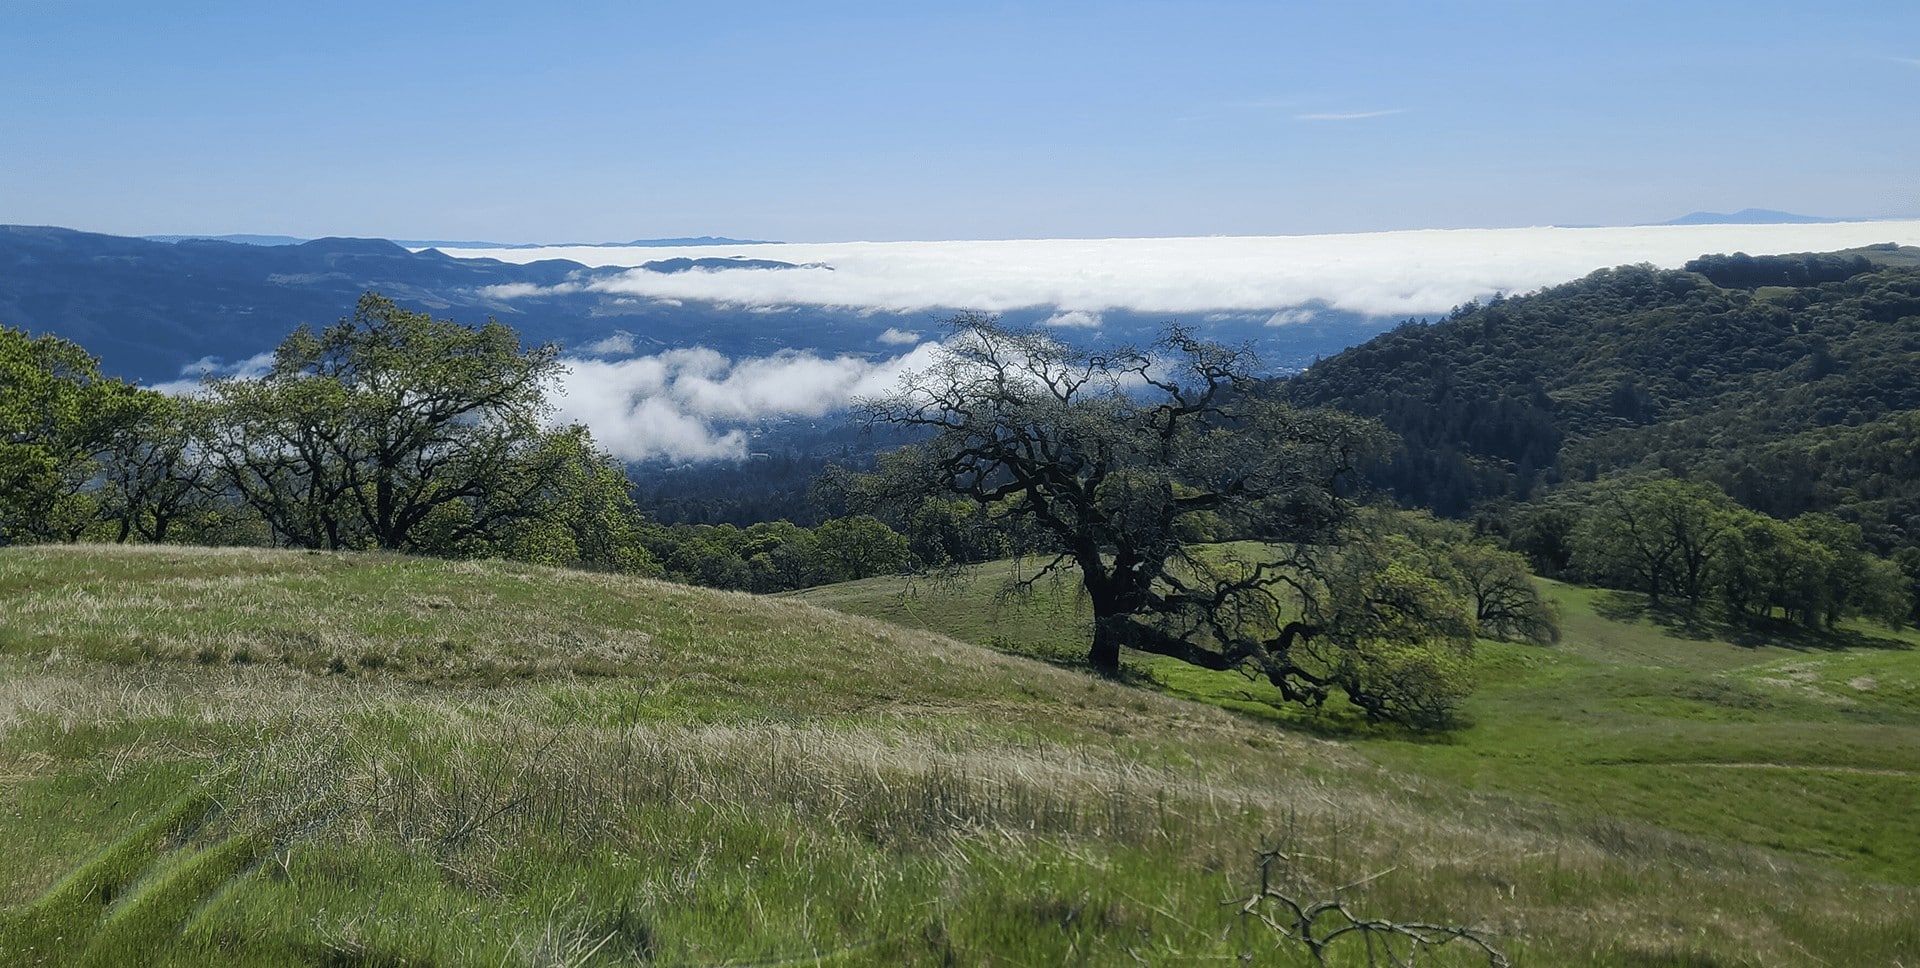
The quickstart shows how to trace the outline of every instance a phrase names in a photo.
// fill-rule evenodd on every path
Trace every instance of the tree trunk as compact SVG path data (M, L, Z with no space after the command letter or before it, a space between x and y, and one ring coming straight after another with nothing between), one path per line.
M1127 635L1128 616L1124 614L1103 616L1096 615L1088 657L1088 662L1096 672L1109 676L1117 676L1120 670L1120 649Z

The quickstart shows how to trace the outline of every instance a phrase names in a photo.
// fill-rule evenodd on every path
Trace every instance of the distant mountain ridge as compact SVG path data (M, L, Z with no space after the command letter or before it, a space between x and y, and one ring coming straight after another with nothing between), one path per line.
M627 334L632 355L701 346L735 359L799 351L824 355L891 355L902 352L901 342L937 335L941 318L968 307L903 312L811 305L762 306L636 297L611 284L632 269L549 259L520 264L489 258L460 258L383 239L329 238L274 244L191 238L165 242L46 226L0 226L0 324L72 339L100 358L106 374L154 385L179 380L184 373L214 372L272 349L301 323L325 327L350 312L361 293L376 290L415 310L472 324L494 317L518 330L528 342L556 342L573 353L587 352L615 333ZM1288 326L1280 343L1260 313L1222 321L1192 314L1185 320L1223 341L1262 340L1274 346L1267 359L1277 369L1292 369L1361 341L1391 324L1386 320L1326 311L1312 321ZM1111 311L1098 329L1056 331L1065 340L1149 342L1170 317L1160 312ZM632 267L659 273L832 269L830 265L741 258L694 258L682 255ZM1037 324L1056 311L1044 306L1006 313L1010 325Z
M1754 208L1748 208L1732 213L1722 213L1698 211L1670 220L1655 224L1666 225L1751 224L1820 224L1850 221L1846 219L1804 215L1773 210Z
M592 248L659 247L713 246L726 245L779 245L779 241L743 239L713 236L642 239L622 242L507 243L480 241L420 240L396 240L399 244L412 248L532 249L562 247Z
M393 240L397 244L408 248L525 249L556 247L676 247L722 245L754 245L781 244L773 241L736 239L728 237L700 236L694 237L643 239L620 242L516 243L464 240ZM187 241L214 241L257 246L276 246L297 245L313 240L305 238L280 235L248 234L188 235L155 235L139 236L144 240L167 243Z
M242 234L228 234L226 235L155 235L141 236L144 240L167 243L174 243L184 241L214 241L248 245L269 246L297 245L311 240L304 238L280 235Z
M872 349L879 334L900 319L822 313L789 331L771 323L787 323L743 308L662 304L599 292L591 284L628 271L555 259L519 264L484 258L457 259L431 248L419 252L385 239L328 238L272 245L192 238L163 242L40 226L0 226L0 324L67 337L101 358L106 373L151 384L179 379L184 369L226 365L272 349L300 323L324 326L344 316L364 291L378 291L412 308L475 324L493 316L515 327L531 342L555 341L569 347L586 346L618 329L639 335L641 352L700 343L730 354L763 355L792 347L835 353ZM656 262L652 271L773 269L793 266L769 260L678 259ZM538 298L514 298L514 292L538 292Z

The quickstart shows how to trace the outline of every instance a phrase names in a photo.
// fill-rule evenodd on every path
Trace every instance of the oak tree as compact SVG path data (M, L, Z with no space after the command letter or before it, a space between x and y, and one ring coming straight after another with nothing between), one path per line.
M515 545L515 530L563 511L588 515L606 510L573 508L555 492L556 484L572 480L604 491L611 466L593 450L583 428L547 429L547 390L562 368L554 345L523 346L516 331L494 321L475 327L403 309L390 300L369 292L350 317L319 331L303 325L280 344L265 375L213 381L202 435L223 484L265 519L280 540L296 546L322 548L368 547L436 553L505 553ZM548 529L534 542L546 558L555 546L578 548L578 536Z
M1213 669L1239 669L1266 678L1288 698L1316 705L1339 691L1372 716L1433 725L1446 715L1418 696L1435 647L1452 656L1471 646L1472 620L1445 589L1395 562L1350 554L1340 545L1353 508L1345 490L1361 457L1378 450L1383 433L1372 422L1339 413L1291 408L1262 390L1251 350L1211 343L1176 325L1152 349L1081 350L1041 332L1005 328L993 317L969 314L954 319L952 334L931 366L905 375L895 392L859 402L866 423L915 429L925 437L885 462L863 490L869 503L912 506L927 495L960 496L1029 523L1049 540L1055 555L1029 582L1053 573L1076 572L1093 614L1088 662L1102 672L1117 672L1123 647L1161 654ZM1248 542L1242 554L1224 541Z

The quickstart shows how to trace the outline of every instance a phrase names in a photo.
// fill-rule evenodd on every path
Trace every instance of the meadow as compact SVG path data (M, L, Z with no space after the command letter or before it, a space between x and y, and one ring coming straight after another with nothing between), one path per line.
M1631 600L1556 587L1568 634L1554 648L1484 644L1469 726L1434 738L1370 729L1342 712L1274 711L1251 682L1140 660L1120 683L1064 667L1080 623L1070 588L1003 603L990 570L947 582L874 579L782 600L533 566L349 554L168 548L40 547L0 549L0 898L0 963L189 965L1313 964L1309 952L1258 918L1262 851L1270 887L1302 902L1337 898L1359 915L1471 928L1519 965L1889 964L1920 961L1920 851L1913 818L1920 695L1912 634L1737 644L1637 613ZM1435 950L1433 964L1489 964L1481 948L1460 941ZM1356 935L1325 950L1328 964L1368 963Z

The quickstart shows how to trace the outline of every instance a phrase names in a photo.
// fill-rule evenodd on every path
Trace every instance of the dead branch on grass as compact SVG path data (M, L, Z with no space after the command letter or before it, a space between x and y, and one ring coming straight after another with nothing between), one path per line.
M1489 968L1511 968L1511 962L1480 932L1470 927L1364 917L1355 914L1338 895L1391 872L1381 871L1334 890L1332 899L1306 902L1274 885L1273 867L1276 862L1294 859L1280 850L1268 849L1259 853L1259 891L1246 899L1225 902L1240 905L1239 916L1255 919L1282 937L1306 947L1316 965L1326 965L1327 948L1343 938L1357 937L1366 954L1366 965L1393 968L1413 968L1420 956L1457 941L1476 947L1487 956Z

